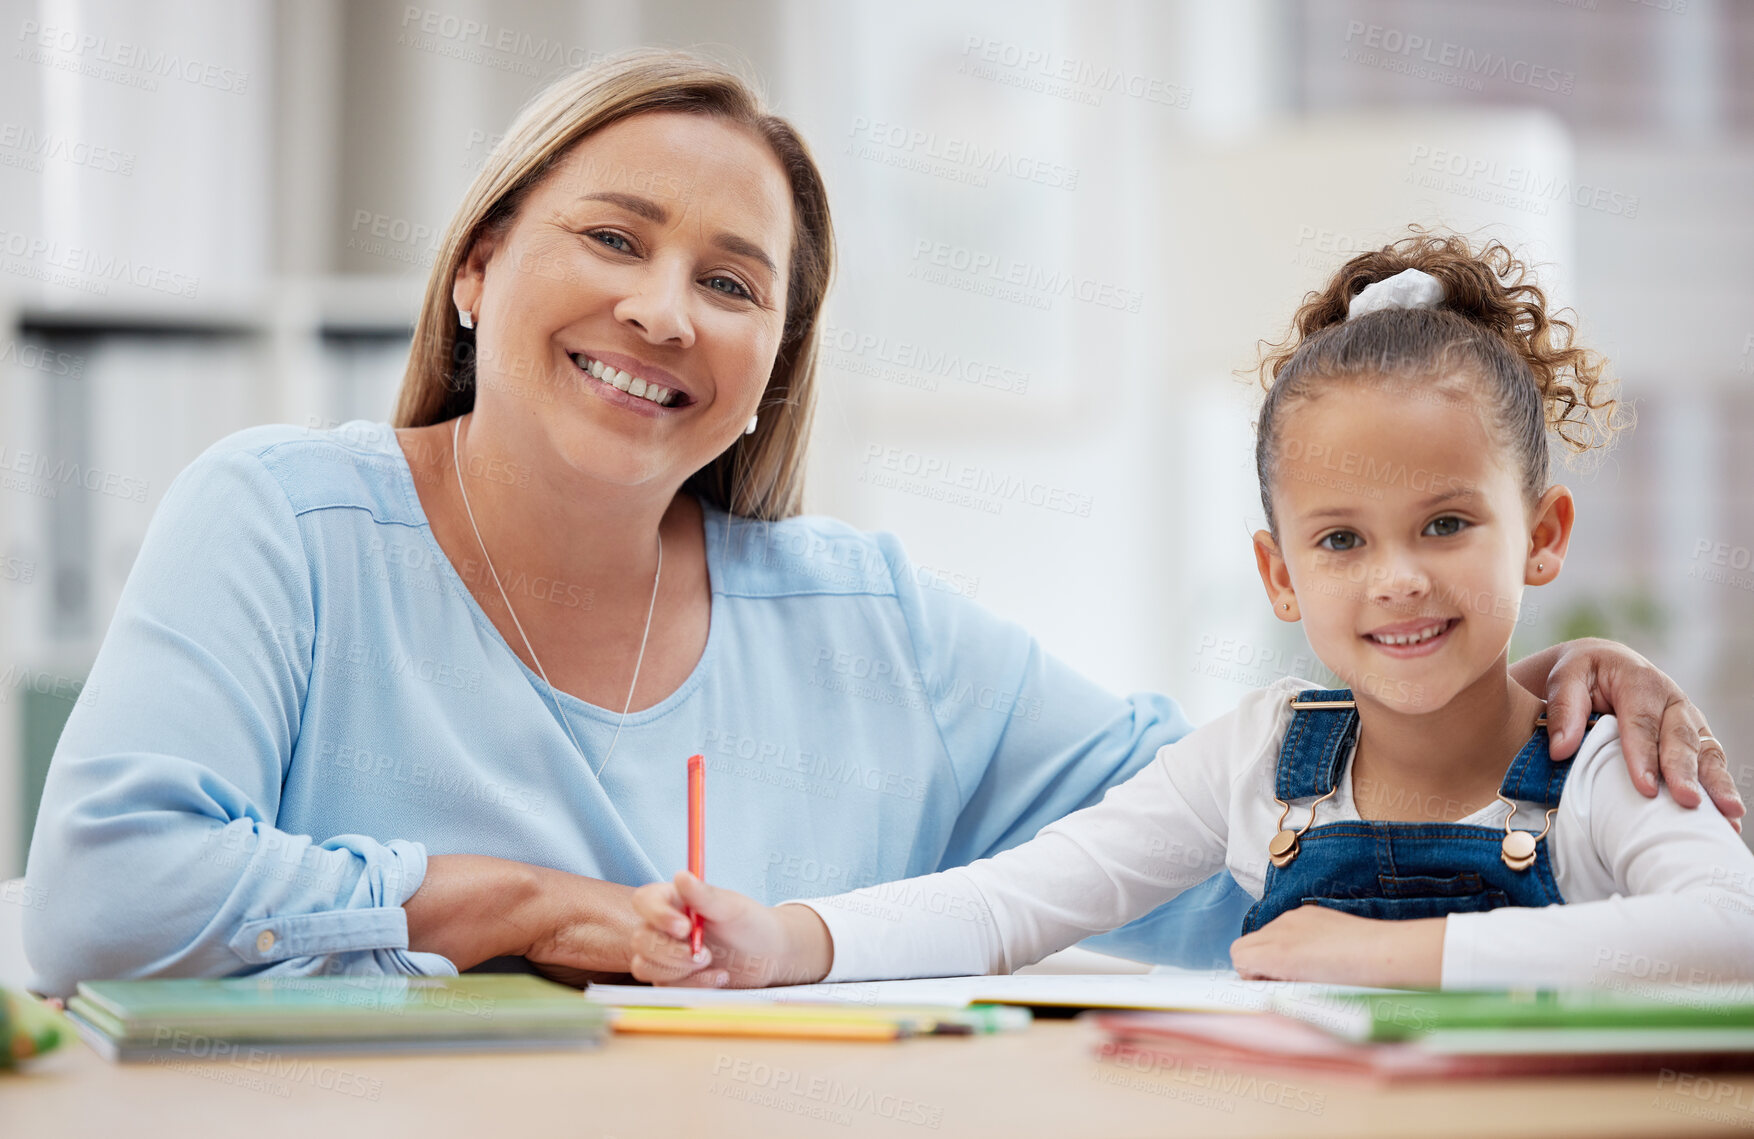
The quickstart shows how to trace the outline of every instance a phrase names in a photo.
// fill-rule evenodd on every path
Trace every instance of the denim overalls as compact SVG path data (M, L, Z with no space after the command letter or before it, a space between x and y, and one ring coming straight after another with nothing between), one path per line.
M1501 820L1488 827L1451 822L1419 823L1352 820L1321 823L1319 805L1312 825L1297 838L1295 856L1285 865L1269 864L1262 898L1247 912L1242 932L1252 932L1286 911L1303 904L1318 904L1370 918L1404 920L1490 910L1502 906L1541 906L1564 902L1554 880L1548 842L1535 842L1532 862L1520 870L1510 868L1504 857L1506 832ZM1294 697L1292 718L1281 746L1276 773L1276 796L1285 803L1327 795L1336 788L1359 723L1349 690L1305 690ZM1500 789L1505 798L1546 808L1557 807L1571 763L1550 760L1546 727L1540 725L1511 763Z

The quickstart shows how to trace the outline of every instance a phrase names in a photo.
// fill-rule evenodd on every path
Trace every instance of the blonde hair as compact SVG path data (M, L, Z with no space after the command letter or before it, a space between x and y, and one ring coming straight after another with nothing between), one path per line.
M788 122L770 113L750 85L723 66L683 52L644 50L624 54L559 79L524 106L465 194L446 231L427 284L394 417L396 427L421 427L449 420L472 409L475 396L474 333L460 328L452 301L453 280L477 238L508 229L531 190L561 164L570 148L597 130L646 111L677 111L711 115L752 130L771 147L791 187L795 223L784 327L754 435L742 436L683 486L723 511L764 520L778 520L801 512L805 453L814 406L819 318L833 269L833 235L825 185L809 150Z

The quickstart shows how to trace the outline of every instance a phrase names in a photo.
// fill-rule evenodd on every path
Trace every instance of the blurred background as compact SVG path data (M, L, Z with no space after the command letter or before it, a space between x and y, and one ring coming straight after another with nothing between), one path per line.
M1200 723L1258 684L1319 669L1297 631L1272 620L1254 572L1248 536L1262 521L1251 461L1256 341L1280 337L1297 302L1353 252L1392 240L1412 221L1501 237L1536 261L1554 296L1579 310L1582 340L1612 358L1640 422L1603 461L1556 473L1580 494L1579 534L1561 581L1527 595L1515 649L1591 633L1622 638L1674 675L1712 717L1746 796L1754 791L1754 86L1754 6L1711 0L1211 1L1185 3L637 0L0 0L0 880L20 873L43 772L158 501L174 475L212 442L247 425L389 419L420 291L450 212L519 105L559 74L635 44L690 47L747 69L813 145L830 184L842 256L828 318L810 509L902 535L928 581L1021 621L1052 650L1116 690L1167 690Z

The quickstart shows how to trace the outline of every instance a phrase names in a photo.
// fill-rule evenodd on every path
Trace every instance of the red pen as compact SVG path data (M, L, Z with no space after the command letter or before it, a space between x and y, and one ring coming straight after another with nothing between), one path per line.
M697 879L704 881L704 756L697 754L688 759L688 870ZM702 948L703 920L698 913L691 913L692 927L690 937L691 951L698 956Z

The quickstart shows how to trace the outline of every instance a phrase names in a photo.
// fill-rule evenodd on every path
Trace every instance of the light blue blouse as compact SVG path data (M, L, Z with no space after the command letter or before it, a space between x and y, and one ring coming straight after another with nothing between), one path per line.
M356 421L326 432L267 425L219 441L175 479L158 509L50 767L26 874L46 903L25 912L25 946L43 992L66 993L79 979L182 975L454 972L443 956L409 951L403 903L421 886L429 854L468 852L509 858L633 885L666 878L685 864L685 757L708 757L708 879L770 902L821 895L961 865L1029 839L1043 825L1094 801L1191 728L1167 696L1114 697L1045 654L1027 634L914 570L894 538L812 516L767 525L705 509L712 606L706 649L689 678L661 704L631 716L600 779L580 759L539 678L519 660L472 598L432 535L405 458L389 425ZM1225 961L1247 901L1226 875L1098 944L1114 952L1193 964ZM594 766L608 749L620 715L559 692L558 703ZM506 581L527 621L545 606L589 604L589 594L569 582Z

